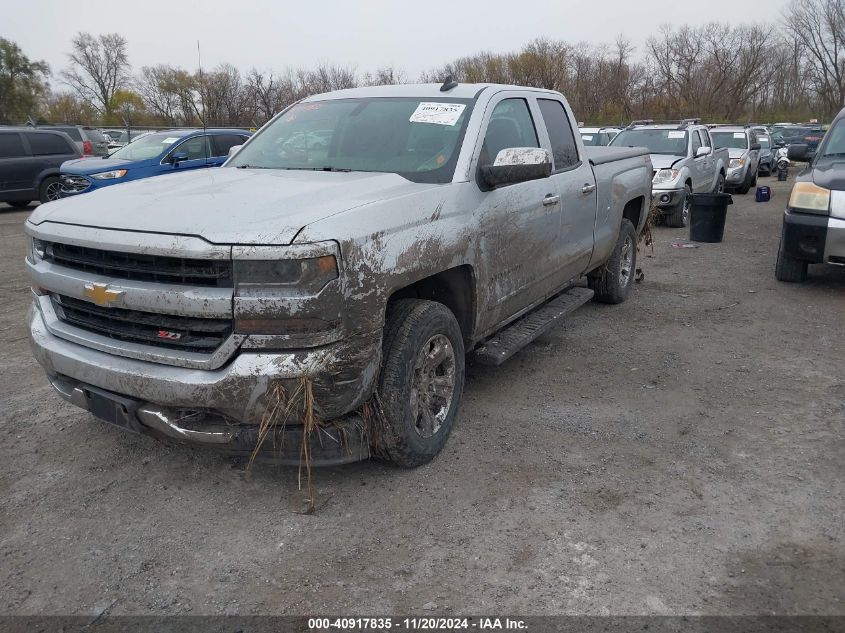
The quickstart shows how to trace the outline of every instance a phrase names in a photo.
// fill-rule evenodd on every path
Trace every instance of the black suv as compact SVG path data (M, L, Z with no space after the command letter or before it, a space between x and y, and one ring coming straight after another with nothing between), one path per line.
M69 136L62 132L44 129L0 127L0 202L6 202L17 208L23 208L36 199L44 203L61 197L60 166L65 161L79 158L83 155Z

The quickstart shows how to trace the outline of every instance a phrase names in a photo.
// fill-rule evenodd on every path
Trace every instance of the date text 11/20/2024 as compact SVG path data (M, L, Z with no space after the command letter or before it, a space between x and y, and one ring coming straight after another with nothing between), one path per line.
M366 618L362 617L341 618L308 618L308 629L312 631L325 631L336 630L359 631L418 630L441 631L466 630L527 630L527 626L524 620L512 618L484 617L474 618L414 617L399 618L383 617Z

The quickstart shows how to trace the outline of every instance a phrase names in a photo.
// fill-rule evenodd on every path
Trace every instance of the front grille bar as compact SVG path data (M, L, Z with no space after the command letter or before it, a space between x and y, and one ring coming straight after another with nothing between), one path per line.
M232 334L233 324L231 319L201 318L164 315L133 310L101 307L89 302L65 296L54 294L52 299L57 315L61 321L88 331L122 341L211 354Z
M232 287L232 265L230 260L204 260L120 252L48 242L45 249L45 259L61 266L111 277L130 280L215 287Z

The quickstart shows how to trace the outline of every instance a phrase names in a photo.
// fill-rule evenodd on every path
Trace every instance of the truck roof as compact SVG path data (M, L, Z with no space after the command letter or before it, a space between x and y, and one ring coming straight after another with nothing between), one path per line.
M390 97L418 97L444 99L452 98L471 99L478 97L482 91L488 88L493 88L497 92L501 90L512 90L537 92L560 96L559 92L538 88L500 84L484 83L473 84L467 83L460 84L447 91L441 91L442 84L432 83L428 84L409 84L370 86L339 90L310 96L302 101L309 102L336 99Z

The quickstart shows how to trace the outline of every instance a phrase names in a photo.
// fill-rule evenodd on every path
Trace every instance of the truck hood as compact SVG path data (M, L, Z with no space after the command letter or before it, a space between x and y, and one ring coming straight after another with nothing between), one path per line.
M651 161L654 169L663 169L672 167L673 164L686 158L682 156L676 156L661 154L650 154Z
M812 168L812 179L815 184L819 186L827 189L840 191L845 190L845 164L839 160L824 159L816 163Z
M737 159L741 158L745 155L748 150L744 149L732 148L728 148L729 158L732 159Z
M442 185L413 183L396 174L365 172L315 172L311 171L217 168L138 180L41 205L31 215L29 221L34 224L52 222L121 230L197 236L215 244L289 244L300 230L310 223L360 206L421 192Z

